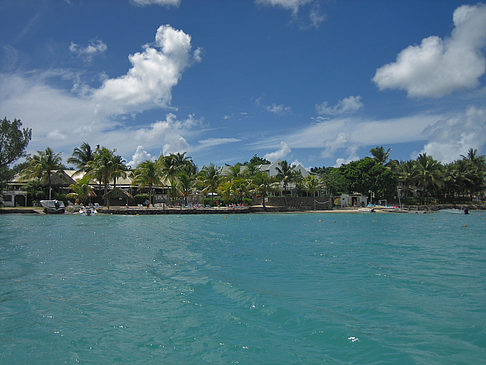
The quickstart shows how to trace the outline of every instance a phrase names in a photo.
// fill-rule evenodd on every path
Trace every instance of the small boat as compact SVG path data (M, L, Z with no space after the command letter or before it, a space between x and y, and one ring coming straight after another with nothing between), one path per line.
M469 214L469 212L468 208L460 209L456 208L453 208L449 209L441 209L440 211L442 212L456 214Z
M94 207L82 207L77 214L81 215L90 216L98 213Z
M364 213L375 213L375 208L359 208L358 211Z
M40 203L43 208L44 213L49 214L64 214L65 212L65 207L63 201L53 200L41 200Z

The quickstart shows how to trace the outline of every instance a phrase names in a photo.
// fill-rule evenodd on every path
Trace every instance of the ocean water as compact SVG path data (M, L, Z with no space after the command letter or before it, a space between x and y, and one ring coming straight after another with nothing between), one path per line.
M486 213L474 212L468 216L444 213L426 215L376 214L317 214L117 216L44 216L0 215L0 364L401 364L477 364L486 362Z

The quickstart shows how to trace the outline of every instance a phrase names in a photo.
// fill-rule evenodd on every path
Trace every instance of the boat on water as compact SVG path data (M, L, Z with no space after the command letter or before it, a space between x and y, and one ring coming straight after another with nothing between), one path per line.
M375 208L371 207L373 208L359 208L358 211L362 213L376 213Z
M89 216L97 214L97 212L95 208L90 206L91 207L81 207L79 211L74 213L75 214L87 216Z
M450 208L452 209L441 209L440 212L455 214L469 214L469 212L468 208L462 209L454 208Z
M49 214L64 214L65 212L65 206L63 202L64 201L52 200L41 200L40 203L43 208L44 213Z

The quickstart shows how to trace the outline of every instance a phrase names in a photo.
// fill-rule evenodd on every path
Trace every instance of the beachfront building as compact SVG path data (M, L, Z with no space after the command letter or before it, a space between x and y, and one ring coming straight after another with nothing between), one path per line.
M21 177L21 175L16 175L12 180L7 183L6 189L2 191L3 206L8 207L12 207L27 206L33 203L29 201L29 194L25 187L32 180ZM64 170L53 170L51 173L51 190L63 194L71 192L69 186L75 182ZM45 183L43 187L47 186Z
M278 174L278 169L276 168L280 168L280 166L281 160L279 159L269 164L267 164L259 165L258 169L263 172L267 173L270 177L276 177ZM301 173L302 177L305 178L310 175L310 171L309 173L300 163L292 163L291 165L293 171L297 171Z
M3 190L2 193L3 205L6 207L14 207L27 206L27 191L23 190L18 189L12 190Z
M337 205L341 207L349 207L366 206L368 203L368 199L366 196L359 194L343 194L335 198L335 205Z

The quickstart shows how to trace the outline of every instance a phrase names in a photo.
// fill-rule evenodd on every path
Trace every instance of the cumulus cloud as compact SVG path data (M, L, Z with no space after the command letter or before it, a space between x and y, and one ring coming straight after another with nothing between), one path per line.
M282 141L280 143L280 148L277 150L273 152L265 154L264 158L268 160L273 162L286 157L291 151L289 147L286 142Z
M426 128L424 132L428 137L428 142L421 152L425 152L441 162L450 162L459 158L460 154L465 155L470 148L480 149L486 142L486 108L469 107L465 112L447 117L441 119Z
M148 152L143 149L143 146L139 145L136 150L132 157L131 161L126 164L132 168L136 168L139 164L147 160L155 161L155 158L151 156Z
M134 140L139 141L145 145L156 146L161 146L161 150L164 155L169 153L186 152L191 150L186 138L196 133L197 129L196 127L201 125L201 120L196 119L193 115L189 115L185 120L178 120L175 114L169 113L164 121L158 121L145 128L140 128L134 131L132 136Z
M479 78L486 72L486 59L482 52L486 44L486 4L479 4L474 6L468 5L461 6L454 11L453 18L454 28L450 36L444 39L437 36L431 36L422 40L421 44L410 46L400 52L395 62L383 66L379 68L373 78L380 90L389 89L399 89L407 91L409 96L420 97L439 97L460 89L477 87Z
M351 96L344 98L338 102L335 106L329 106L327 101L324 102L315 106L316 112L320 115L338 115L355 112L363 107L363 104L361 100L361 96Z
M155 107L169 107L172 89L178 82L183 72L192 62L190 36L167 25L157 29L155 46L144 46L144 51L130 56L132 66L126 75L115 78L105 78L100 89L94 89L87 86L80 86L79 75L63 70L10 75L0 74L0 110L5 110L9 118L20 118L24 124L34 130L33 138L28 148L43 148L48 145L55 149L70 152L79 141L87 141L93 144L102 144L112 148L116 147L121 154L132 154L139 144L150 151L177 152L190 149L189 139L197 137L200 133L200 121L193 116L180 120L172 114L168 114L166 119L141 128L131 126L131 121L136 114ZM74 86L72 90L64 90L49 85L56 78L64 80L72 80Z
M132 66L126 75L105 80L101 88L93 91L93 99L97 101L97 110L101 110L107 113L119 114L131 111L138 111L157 106L162 107L168 106L171 101L171 90L180 80L183 72L194 60L191 44L191 37L181 30L177 30L168 25L158 27L156 34L154 47L145 44L143 52L138 52L128 57ZM198 52L197 59L201 57Z
M94 55L104 53L107 49L107 45L99 39L94 41L90 41L86 47L80 47L76 42L71 42L69 49L70 52L78 56L86 57L89 61Z
M180 5L181 1L182 0L131 0L132 3L136 5L142 6L153 5L170 6L174 6L178 7Z

